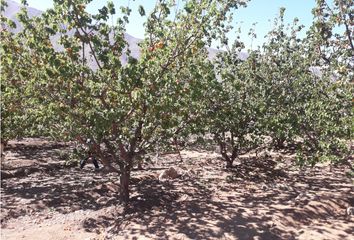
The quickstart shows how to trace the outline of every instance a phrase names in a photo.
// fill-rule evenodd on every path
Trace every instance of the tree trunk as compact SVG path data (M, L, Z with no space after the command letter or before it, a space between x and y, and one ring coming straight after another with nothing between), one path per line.
M183 161L183 160L179 147L178 143L178 139L175 137L174 136L173 141L175 145L175 147L177 151L179 156L180 162L181 164Z
M139 170L143 170L143 167L141 162L138 162L137 170L138 169Z
M226 168L232 168L233 160L232 161L229 157L229 160L226 161Z
M4 151L5 153L5 148L7 144L7 142L3 141L1 141L0 151L1 155L0 164L2 169L3 167L5 156Z
M273 139L273 144L275 147L275 149L279 149L277 150L284 149L285 147L285 138L278 138L274 140Z
M130 171L127 166L121 169L120 184L120 196L121 202L125 205L127 205L129 201L129 187L130 175Z

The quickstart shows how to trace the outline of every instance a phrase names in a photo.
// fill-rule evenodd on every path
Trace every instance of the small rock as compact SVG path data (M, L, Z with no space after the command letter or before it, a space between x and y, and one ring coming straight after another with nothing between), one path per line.
M106 185L107 189L112 192L118 192L119 188L119 187L111 182L108 182Z
M187 198L189 198L187 194L183 194L180 198L179 200L181 201L185 201L189 199Z
M100 184L96 186L95 189L100 190L102 190L103 186L104 185Z
M173 179L177 178L179 175L176 170L175 168L171 167L168 169L163 171L159 176L159 180Z
M258 155L262 158L267 158L271 157L270 153L266 150L263 151Z
M96 202L99 204L103 204L102 205L106 204L108 199L105 197L100 197L99 200L98 198Z
M185 170L182 175L182 178L191 178L195 176L197 174L192 170Z
M287 191L288 189L289 191L289 187L285 184L278 184L278 188L281 190Z
M299 201L304 199L306 196L306 194L304 193L300 193L295 199L295 201Z
M106 232L111 232L109 231L115 230L113 229L117 226L115 225L113 225L111 226L107 228L106 227Z
M348 207L346 211L347 215L350 216L354 216L354 207Z
M71 211L76 211L81 209L82 208L78 205L72 205L71 207Z
M116 197L110 197L106 200L108 201L106 202L115 201L118 199Z
M20 201L19 199L19 204L24 205L28 204L32 201L28 199L21 199Z

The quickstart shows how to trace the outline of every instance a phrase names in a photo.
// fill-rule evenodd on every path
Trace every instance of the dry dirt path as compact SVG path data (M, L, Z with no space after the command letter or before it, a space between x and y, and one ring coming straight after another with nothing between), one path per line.
M287 156L278 154L278 162L265 158L256 160L250 156L244 156L243 163L238 163L232 171L225 171L216 153L199 151L182 151L183 163L176 163L178 159L177 155L169 155L161 158L159 162L143 171L133 171L131 204L124 212L117 199L118 176L112 174L106 175L95 173L92 166L88 166L83 170L76 168L55 168L43 169L24 176L3 179L1 183L1 239L11 240L24 239L62 240L67 239L254 239L353 239L354 225L354 218L346 213L347 207L354 207L353 180L346 176L347 169L343 167L334 168L320 167L299 171L286 163ZM23 168L58 162L53 156L53 148L37 147L42 145L47 146L46 142L39 143L35 141L37 157L29 160L30 152L23 154L20 147L15 148L16 152L8 153L7 167L11 168L13 163ZM158 173L173 165L181 174L189 170L189 174L173 180L161 182L157 179ZM32 145L29 139L26 144Z

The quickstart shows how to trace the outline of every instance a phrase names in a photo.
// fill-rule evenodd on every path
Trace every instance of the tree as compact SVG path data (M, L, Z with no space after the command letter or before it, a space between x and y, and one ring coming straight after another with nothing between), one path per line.
M34 59L31 59L28 51L24 46L25 42L14 35L9 29L16 27L15 23L1 15L1 23L0 36L1 42L0 49L1 63L0 67L1 91L1 99L0 103L1 107L1 141L2 149L7 144L8 140L19 137L32 134L38 130L40 130L40 126L37 126L36 121L35 111L37 104L32 97L31 89L28 88L28 83L33 77L33 73L27 70L37 64ZM1 12L3 12L6 6L6 2L1 2ZM13 70L15 65L18 71Z
M298 91L302 88L297 89L296 86L301 80L301 76L307 72L303 70L308 67L308 63L306 57L303 53L301 40L298 35L304 26L300 24L298 19L294 19L292 25L286 26L284 20L285 8L281 8L279 13L279 17L274 20L274 27L267 35L267 41L262 45L261 50L262 54L260 54L257 60L258 66L255 71L255 73L262 83L263 99L266 107L263 124L264 133L272 139L271 147L282 148L286 145L290 146L294 141L298 135L297 118L298 114L294 109Z
M323 46L321 51L317 51L319 38L324 38L323 34L319 34L315 28L311 28L305 39L300 39L297 34L302 28L296 18L292 27L288 28L290 32L286 31L283 18L285 9L281 9L279 21L276 21L275 27L269 34L269 40L263 46L263 54L260 60L259 76L266 82L266 95L267 109L265 125L267 130L267 135L272 137L277 146L283 146L284 142L291 143L297 142L298 161L302 164L314 164L322 160L341 161L346 155L345 141L350 138L350 88L347 81L340 81L348 76L335 76L336 72L323 57L323 51L327 52L332 51L335 55L334 47L331 51ZM347 62L346 54L337 52L336 56L341 56L339 61ZM341 38L336 38L339 42Z
M350 138L352 89L347 79L348 74L334 75L337 64L349 63L348 51L335 46L326 46L321 46L322 51L314 51L323 36L317 32L317 28L312 28L305 39L298 38L298 34L304 26L298 24L298 19L294 19L293 25L287 27L284 23L284 17L285 9L281 9L279 17L275 21L274 28L268 33L268 39L259 50L251 51L247 60L241 60L238 56L243 49L243 43L237 40L229 50L220 54L215 69L215 79L208 98L213 100L204 104L206 111L204 116L206 124L202 126L208 133L212 133L220 149L222 157L227 163L226 167L231 167L234 160L240 154L258 147L264 138L269 135L272 139L272 146L279 147L285 147L296 143L297 158L300 164L314 164L320 161L329 160L333 162L339 161L346 157L347 152L346 141ZM340 59L332 60L333 64L328 65L320 52L331 52ZM337 40L347 42L347 38L337 38Z
M317 69L316 77L312 73L312 82L316 83L306 107L302 112L305 112L302 118L302 127L301 129L305 136L299 160L302 164L308 162L313 164L319 161L329 160L333 162L339 162L345 159L349 155L347 141L352 139L352 102L353 90L352 85L353 73L348 70L352 68L353 50L354 52L352 37L351 25L350 23L353 19L351 10L354 2L350 1L334 0L332 8L325 0L318 0L316 6L313 10L315 20L302 44L311 67Z
M131 58L127 44L124 38L125 27L129 20L130 8L121 7L122 16L118 18L117 24L112 26L107 23L110 16L116 13L114 5L110 2L93 16L84 10L89 0L55 0L53 9L46 11L42 16L29 19L24 8L19 16L25 30L14 37L26 42L24 46L29 56L39 62L41 68L35 67L28 68L34 73L27 86L31 91L33 98L38 102L37 115L45 116L43 123L58 137L82 140L90 138L93 143L93 150L107 168L120 173L120 195L122 202L127 203L129 199L129 191L130 171L136 163L135 157L150 149L167 136L173 135L176 128L183 125L182 121L188 122L187 101L185 84L179 81L179 77L186 81L184 69L195 62L195 52L203 49L224 30L224 19L229 11L240 4L236 1L219 1L189 0L174 16L170 14L175 1L159 1L146 21L146 37L140 44L142 51L140 59ZM54 50L52 43L57 37L63 51ZM189 77L188 87L194 88L198 79ZM122 55L128 59L127 64L122 64ZM146 11L141 7L139 11L143 16ZM24 70L19 67L16 71ZM94 58L91 63L89 57ZM9 68L13 67L9 61Z
M238 56L244 49L243 43L238 40L228 50L220 53L212 68L214 74L206 94L208 97L204 98L203 102L204 114L201 128L207 133L211 133L220 150L222 157L226 163L226 167L232 167L233 162L239 155L254 149L260 140L260 119L262 114L262 103L260 94L260 83L252 71L253 64L258 55L254 53L247 59L242 59ZM204 100L209 98L209 101Z

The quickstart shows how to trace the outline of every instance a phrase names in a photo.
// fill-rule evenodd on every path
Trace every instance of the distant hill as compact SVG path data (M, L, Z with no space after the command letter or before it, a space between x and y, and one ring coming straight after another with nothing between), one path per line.
M8 5L5 9L4 16L10 19L16 23L17 28L11 31L16 33L22 30L22 27L18 20L17 21L16 15L20 10L22 6L16 2L11 0L7 0ZM139 58L141 54L140 53L140 48L137 44L143 40L132 36L125 32L125 38L129 45L129 48L131 52L131 56L135 58ZM30 17L38 16L42 14L42 11L31 7L27 7L28 13ZM52 41L54 48L58 51L62 51L63 47L58 44L59 35L57 35L52 37ZM211 48L208 48L209 58L213 59L220 50L215 49ZM97 65L91 57L88 57L88 63L93 69L97 69ZM127 56L123 54L122 59L122 63L125 64L127 63ZM85 55L90 56L89 47L86 47ZM75 32L72 31L67 34L71 35Z
M8 5L5 9L5 11L3 15L8 18L15 22L17 27L14 31L14 32L18 32L22 29L21 25L18 20L17 21L16 15L20 10L22 6L18 3L14 1L10 0L8 0L6 1ZM29 7L27 8L28 12L28 14L31 18L32 17L38 16L43 13L39 10L34 8Z

